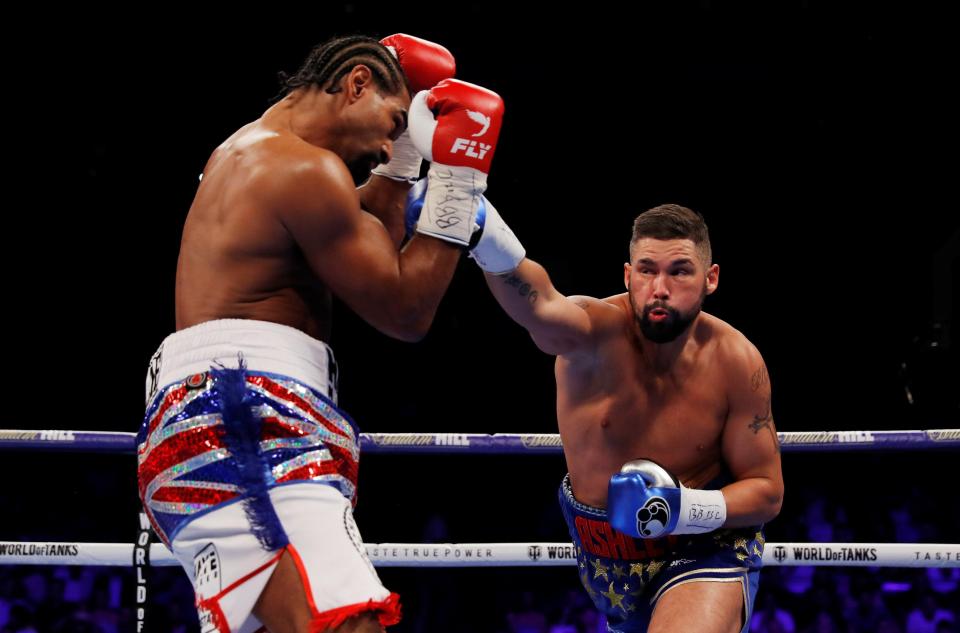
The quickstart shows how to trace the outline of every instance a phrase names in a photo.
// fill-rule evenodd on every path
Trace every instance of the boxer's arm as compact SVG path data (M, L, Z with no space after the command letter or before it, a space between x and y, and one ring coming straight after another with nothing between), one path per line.
M727 520L725 525L729 527L750 526L771 520L779 513L784 491L779 447L771 409L771 387L765 364L758 350L744 339L730 356L725 372L728 377L729 411L721 442L722 455L736 482L722 488L727 507Z
M457 246L425 236L414 236L399 254L389 233L377 218L361 209L359 196L348 171L342 162L331 154L317 159L309 169L302 169L274 194L274 202L282 222L299 246L313 271L333 292L361 317L381 332L401 340L416 341L425 335L451 279L462 251Z
M407 194L411 187L411 183L392 179L374 174L366 183L357 189L360 197L360 204L363 209L378 219L384 226L395 248L399 248L405 234L404 219L404 208Z
M548 354L560 356L576 355L592 349L597 323L608 312L617 309L602 301L587 297L566 297L555 289L544 267L528 258L523 260L515 270L502 274L484 273L487 283L497 301L510 317L528 331L539 349Z

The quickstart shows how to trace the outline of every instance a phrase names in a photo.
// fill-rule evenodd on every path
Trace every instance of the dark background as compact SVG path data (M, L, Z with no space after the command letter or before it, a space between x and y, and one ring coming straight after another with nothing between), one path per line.
M943 271L956 273L956 98L950 96L956 75L943 16L914 9L790 2L775 10L755 6L735 10L705 2L663 12L550 11L537 18L494 4L457 4L455 9L369 9L360 3L286 14L232 12L214 19L172 12L125 16L63 15L20 50L22 77L10 77L13 106L22 111L8 121L15 143L4 262L11 302L6 310L18 371L68 377L56 389L58 400L79 404L94 385L110 389L112 411L99 404L68 420L37 420L33 397L10 405L8 427L134 430L140 418L142 367L173 324L173 284L180 229L210 151L238 127L258 116L277 92L276 72L295 69L313 45L333 34L411 32L446 44L457 57L459 77L494 89L506 99L506 117L487 192L536 260L546 265L560 291L604 296L619 292L632 219L642 210L664 202L679 202L702 212L710 224L721 284L705 306L755 341L770 366L780 430L904 428L909 422L899 364L924 352L933 321L944 323L958 299L946 278L935 284L936 256ZM343 369L342 402L367 430L552 431L552 365L497 308L473 263L465 260L424 344L394 344L340 309L335 319L333 344ZM923 407L949 397L915 388ZM457 390L433 388L437 374Z
M458 59L458 77L503 95L507 111L487 192L535 260L544 264L562 293L604 296L620 292L632 219L650 206L673 201L701 211L709 223L721 284L704 308L736 326L761 349L770 370L778 430L958 428L956 330L958 266L956 43L945 14L914 5L792 1L775 7L698 2L635 10L592 3L586 6L468 3L378 7L362 3L231 8L212 18L169 7L109 14L88 8L54 16L11 15L7 29L27 36L21 47L7 51L8 196L2 262L8 297L5 428L136 431L142 415L145 362L173 326L173 283L180 231L207 156L232 131L259 116L277 92L276 72L294 71L313 45L335 34L408 32L446 45ZM390 341L337 305L332 343L341 367L341 404L366 431L556 432L552 362L497 307L473 262L464 259L427 339L417 345ZM367 457L362 468L358 520L367 542L427 539L433 515L447 516L440 541L565 540L553 493L564 470L560 457ZM2 454L0 473L7 481L0 539L130 541L135 531L135 468L130 457ZM885 535L877 507L917 493L949 504L920 503L941 542L957 524L950 453L837 456L787 455L785 514L769 526L769 540L787 540L804 510L801 500L821 493L851 500L868 539ZM485 576L453 571L447 573L470 586L500 583Z

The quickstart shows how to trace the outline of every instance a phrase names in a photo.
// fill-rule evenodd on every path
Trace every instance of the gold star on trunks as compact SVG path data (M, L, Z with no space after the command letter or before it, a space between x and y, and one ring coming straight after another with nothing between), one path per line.
M595 579L603 575L604 580L609 581L608 575L609 568L602 563L600 560L595 560L590 562L594 567L594 574L593 578Z
M631 563L629 571L629 576L636 574L637 576L642 578L642 576L644 569L644 563Z
M625 610L628 613L636 610L636 607L633 605L629 603L627 603Z
M744 538L737 538L734 542L734 547L737 549L742 549L747 550L747 540Z
M738 559L742 561L746 560L748 558L748 554L740 553L741 552L736 552L735 554Z
M755 539L761 546L765 544L765 539L763 535L759 530L757 533L756 531Z
M762 550L759 549L756 543L754 543L753 546L753 554L757 556L762 556Z
M580 577L582 584L590 597L592 601L597 594L592 586L588 577L586 573L581 573Z
M648 571L648 578L652 578L663 567L664 563L663 561L653 561L649 563L647 571Z
M625 593L629 592L630 588L629 584L625 583L623 586L623 590Z
M612 568L612 572L615 577L619 580L621 578L626 575L626 570L619 565L613 564Z
M607 592L601 592L601 594L608 598L611 604L611 608L615 608L618 607L625 611L627 611L622 604L625 597L624 595L617 594L613 586L613 582L611 581Z

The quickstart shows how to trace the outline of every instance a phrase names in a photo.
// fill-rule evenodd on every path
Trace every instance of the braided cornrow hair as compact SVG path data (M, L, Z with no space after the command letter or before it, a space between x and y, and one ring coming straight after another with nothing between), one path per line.
M403 71L396 58L382 45L375 39L365 36L356 35L335 38L314 47L298 71L292 75L280 72L280 81L282 86L281 97L298 88L314 84L331 94L340 91L339 83L343 76L350 72L358 64L366 65L371 71L375 82L379 88L389 94L398 94L402 88L407 87L407 81Z

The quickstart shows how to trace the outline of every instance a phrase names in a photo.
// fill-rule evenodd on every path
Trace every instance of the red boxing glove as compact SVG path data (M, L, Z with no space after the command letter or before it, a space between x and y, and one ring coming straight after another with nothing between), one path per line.
M416 229L420 233L467 247L473 234L479 227L478 215L502 121L504 110L503 101L496 93L481 87L454 79L446 79L428 91L421 91L412 99L409 120L410 137L416 149L432 164L428 176L428 185Z
M412 94L431 88L441 81L454 76L456 68L454 59L449 50L442 46L433 42L409 35L399 33L383 38L380 42L394 54L405 73L409 82Z
M494 154L504 112L504 104L499 95L485 88L454 79L446 79L427 92L418 94L411 105L411 117L410 130L413 142L422 155L432 162L444 165L472 168L487 174Z

